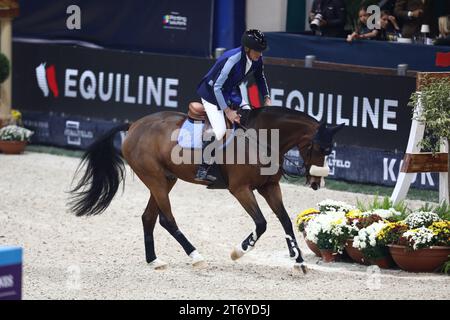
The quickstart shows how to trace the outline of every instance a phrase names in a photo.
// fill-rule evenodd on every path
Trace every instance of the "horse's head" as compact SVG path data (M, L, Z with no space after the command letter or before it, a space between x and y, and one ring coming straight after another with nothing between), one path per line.
M304 161L304 165L306 169L306 183L310 185L312 189L316 190L319 189L322 176L323 177L328 176L329 170L328 166L325 162L325 156L329 155L332 152L333 140L334 135L345 125L342 124L335 127L326 127L325 123L322 123L309 143L303 146L299 146L300 153Z

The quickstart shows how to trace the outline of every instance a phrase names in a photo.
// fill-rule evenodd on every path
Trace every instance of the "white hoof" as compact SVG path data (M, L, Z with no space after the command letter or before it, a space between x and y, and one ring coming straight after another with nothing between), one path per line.
M234 261L240 258L245 254L252 250L254 248L251 246L249 246L246 251L243 250L241 246L242 245L236 245L238 246L234 247L230 255L232 260Z
M162 270L167 268L168 264L160 259L158 258L156 258L156 259L149 263L149 266L155 270Z
M199 254L197 250L194 250L189 256L192 260L192 265L197 268L206 267L207 264L205 260L201 254Z
M293 267L294 272L298 273L302 272L303 274L307 274L308 270L308 269L305 263L295 263Z

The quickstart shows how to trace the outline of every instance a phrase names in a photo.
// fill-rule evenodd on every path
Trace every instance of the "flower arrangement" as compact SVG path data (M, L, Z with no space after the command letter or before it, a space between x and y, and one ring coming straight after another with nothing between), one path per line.
M403 270L415 272L431 272L440 269L449 271L450 261L446 265L446 269L441 266L450 258L450 206L444 203L436 207L426 205L413 212L404 204L400 206L391 206L390 199L385 199L381 202L377 200L367 208L360 205L356 208L346 203L327 199L317 204L318 208L310 208L305 210L298 215L296 221L297 228L304 233L307 245L316 255L321 256L325 262L334 261L330 256L334 256L345 248L348 254L356 263L375 263L381 268L391 268L395 263Z
M300 232L303 232L308 221L310 221L315 215L320 214L320 211L314 208L310 208L303 211L299 214L298 214L296 219L295 224Z
M391 244L404 245L413 250L428 248L432 246L450 246L450 221L443 221L435 214L431 212L420 212L422 211L413 213L403 221L394 223L389 223L378 233L378 239L385 244Z
M306 239L311 241L317 245L322 250L333 250L331 251L342 253L346 241L350 236L353 231L354 227L348 224L344 212L329 212L331 213L317 215L312 219L310 220L305 229L307 235Z
M341 201L337 201L329 199L327 199L322 201L317 204L321 213L336 212L342 212L346 213L352 210L357 209L355 207L346 203Z
M16 125L9 125L0 129L0 140L7 141L29 141L32 135L33 135L33 131L27 129Z
M443 221L442 220L437 214L433 212L419 211L420 212L415 212L408 215L404 221L411 229L413 229L421 227L426 227L430 226L433 222L439 221Z
M385 222L381 220L382 221L375 222L366 227L359 230L358 235L354 237L353 242L353 247L359 249L367 259L375 260L383 258L388 255L388 249L378 236L380 232L385 226Z

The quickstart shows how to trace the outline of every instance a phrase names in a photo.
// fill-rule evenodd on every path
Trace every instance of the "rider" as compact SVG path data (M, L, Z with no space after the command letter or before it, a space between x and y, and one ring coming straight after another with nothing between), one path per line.
M216 139L221 140L225 134L226 128L224 113L231 122L239 123L240 117L237 112L231 108L235 99L235 93L240 91L238 87L249 73L253 72L258 87L264 98L264 106L270 106L271 102L263 65L262 53L267 47L267 42L263 33L258 30L252 29L244 32L241 39L241 46L227 51L219 58L211 69L201 81L196 91L199 95L214 133ZM203 163L200 165L195 180L200 181L214 182L217 178L207 173L212 164L207 164L202 156ZM203 141L202 155L205 149L212 141Z

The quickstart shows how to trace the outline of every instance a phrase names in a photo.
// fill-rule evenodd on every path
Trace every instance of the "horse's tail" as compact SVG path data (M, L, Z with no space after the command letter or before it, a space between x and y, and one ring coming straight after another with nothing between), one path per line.
M125 172L124 162L119 153L115 150L113 142L115 134L120 131L127 131L130 126L129 122L111 129L93 143L84 154L75 174L75 177L80 169L86 165L86 169L82 177L74 189L69 192L72 194L69 205L71 209L77 216L94 215L102 213L109 205L117 191L120 184L124 180Z

